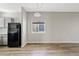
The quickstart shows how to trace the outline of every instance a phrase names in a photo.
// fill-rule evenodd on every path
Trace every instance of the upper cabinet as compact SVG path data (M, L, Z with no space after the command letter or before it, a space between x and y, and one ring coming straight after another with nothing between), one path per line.
M0 28L4 28L4 18L0 18Z
M11 23L11 18L5 18L5 28L8 28L8 23Z

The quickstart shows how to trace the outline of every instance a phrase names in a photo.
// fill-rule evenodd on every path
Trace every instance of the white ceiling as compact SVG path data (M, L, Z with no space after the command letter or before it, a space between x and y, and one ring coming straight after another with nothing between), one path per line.
M20 12L21 11L21 7L23 7L27 10L25 11L34 12L38 10L41 12L79 12L79 3L37 3L39 4L35 3L0 3L0 11L5 12Z

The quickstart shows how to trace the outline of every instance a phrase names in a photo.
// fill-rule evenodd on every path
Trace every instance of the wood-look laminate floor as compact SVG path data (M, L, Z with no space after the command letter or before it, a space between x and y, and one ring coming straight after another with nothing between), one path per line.
M40 43L42 44L37 43L39 44L34 43L28 44L23 48L9 48L5 46L3 46L1 47L0 45L0 56L79 56L79 44L77 43L78 44L74 43L57 43L59 44L55 43L49 44L48 43L46 44Z

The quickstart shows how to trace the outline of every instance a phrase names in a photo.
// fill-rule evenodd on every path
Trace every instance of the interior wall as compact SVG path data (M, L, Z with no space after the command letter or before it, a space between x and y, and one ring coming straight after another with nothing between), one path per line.
M22 17L21 15L22 19L22 47L24 47L27 43L27 35L28 37L27 30L27 13L23 7L22 8Z
M29 12L28 15L28 43L79 43L79 13L75 12L48 12L44 13L46 12L42 13L43 15L42 19L46 20L45 21L46 32L44 33L32 33L31 29L32 29L31 25L31 21L34 19L35 19L33 15L35 13Z

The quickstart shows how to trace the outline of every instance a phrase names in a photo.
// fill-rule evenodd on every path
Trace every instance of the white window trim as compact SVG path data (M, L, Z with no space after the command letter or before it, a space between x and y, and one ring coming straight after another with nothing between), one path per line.
M44 24L44 31L37 32L33 32L33 24L32 23L35 21L31 21L31 29L31 33L37 33L35 34L41 33L45 33L46 31L46 25L45 27L46 24ZM45 23L45 21L43 22Z

